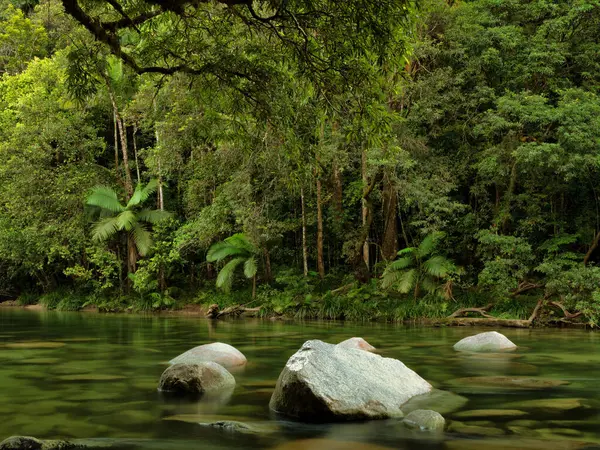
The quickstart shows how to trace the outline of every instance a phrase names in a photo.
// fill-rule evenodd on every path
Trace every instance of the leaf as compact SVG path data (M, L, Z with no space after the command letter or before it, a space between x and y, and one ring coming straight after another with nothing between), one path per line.
M257 253L256 247L252 244L244 233L237 233L225 239L225 243L226 242L238 248L246 250L248 253L253 254Z
M145 209L140 211L137 215L138 220L154 224L166 219L172 217L172 213L166 211L160 210L153 210Z
M396 255L401 256L405 254L412 253L417 249L414 247L408 247L403 249L402 249L396 253L398 254Z
M223 241L213 244L208 250L206 258L208 262L217 262L222 260L230 256L235 256L247 254L244 250L231 245L227 241Z
M126 209L120 203L116 192L112 188L103 186L98 186L92 189L92 193L87 198L85 203L89 206L94 206L116 213L124 211Z
M416 279L417 272L416 269L410 269L402 274L397 283L397 288L398 292L403 293L408 293L413 289Z
M418 258L423 258L428 255L432 253L441 239L445 237L445 232L434 232L429 234L428 234L417 248L417 252Z
M152 246L152 240L151 233L140 224L138 222L133 228L131 233L137 249L140 256L145 256L150 250Z
M134 212L130 210L125 210L116 217L117 225L119 230L124 229L128 231L132 230L137 223L137 218Z
M411 266L413 263L413 259L410 257L404 257L390 263L386 268L385 270L391 270L389 271L396 270L401 270Z
M222 268L217 277L216 284L217 288L221 288L224 292L228 293L230 292L233 281L234 272L238 265L244 262L245 258L235 258L230 261Z
M109 217L98 222L93 226L92 231L92 239L95 241L102 241L106 240L111 237L117 232L118 228L118 223L117 218L113 217Z
M144 188L141 182L136 187L134 193L127 204L127 208L133 207L143 203L147 200L152 193L156 192L158 185L158 180L152 179Z
M246 260L244 264L244 274L248 279L252 278L256 275L257 271L257 262L255 258L251 257Z
M447 276L449 273L454 272L456 268L454 264L448 259L441 255L437 255L430 258L423 264L423 267L428 274L439 278Z

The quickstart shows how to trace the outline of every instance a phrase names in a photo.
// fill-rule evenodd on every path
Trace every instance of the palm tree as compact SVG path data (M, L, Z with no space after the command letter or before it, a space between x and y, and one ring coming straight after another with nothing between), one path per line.
M414 297L418 298L422 288L433 294L448 298L452 297L450 276L461 273L459 269L451 260L436 252L437 245L446 235L442 232L435 232L426 236L418 246L402 249L397 253L400 258L388 264L382 275L382 287L385 289L393 287L400 293L407 293L414 289Z
M147 226L154 224L172 215L165 211L158 210L142 209L142 205L157 188L158 184L156 180L152 180L144 187L141 183L137 185L133 194L125 206L121 203L115 190L109 187L101 186L93 188L91 193L86 200L86 205L95 208L99 220L93 225L92 232L93 240L102 242L108 240L120 231L127 231L128 256L127 260L128 266L128 273L135 273L138 256L145 256L149 251L152 245L152 235Z
M255 298L256 292L256 278L258 269L257 258L259 254L259 249L253 244L250 241L244 233L237 233L227 238L223 241L213 244L207 252L207 262L220 262L228 258L232 258L221 269L217 277L216 286L226 292L229 292L233 283L234 273L236 268L243 263L243 271L246 278L252 278L253 282L252 298Z

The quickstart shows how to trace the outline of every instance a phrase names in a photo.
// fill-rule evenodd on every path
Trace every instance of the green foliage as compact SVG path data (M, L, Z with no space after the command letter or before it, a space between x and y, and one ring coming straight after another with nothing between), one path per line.
M93 208L92 214L100 219L92 227L92 236L95 241L101 242L111 239L118 231L126 231L135 244L138 252L141 256L147 255L153 244L151 233L146 228L146 224L153 225L172 216L168 211L139 209L142 203L146 201L157 188L157 180L152 180L145 186L138 184L132 196L126 206L119 203L117 192L108 187L100 186L93 188L86 200L86 206Z
M207 252L206 260L211 263L220 263L226 259L231 258L220 270L215 285L226 293L230 292L233 282L236 268L243 263L243 268L244 276L249 279L255 278L257 274L258 268L256 259L259 252L257 248L251 243L247 236L242 233L238 233L225 239L224 241L213 244Z
M442 232L428 234L417 247L408 247L398 252L399 258L386 266L382 275L381 284L383 289L393 289L405 295L414 290L414 297L418 298L421 287L431 294L448 299L452 297L451 284L454 278L462 272L451 260L437 253L437 248L446 235Z

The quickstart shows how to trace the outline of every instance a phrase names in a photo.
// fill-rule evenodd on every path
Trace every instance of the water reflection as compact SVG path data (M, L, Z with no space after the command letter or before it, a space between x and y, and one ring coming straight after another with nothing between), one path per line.
M343 324L338 322L210 321L189 317L78 314L0 309L0 438L16 434L50 438L93 439L93 443L107 443L116 448L183 449L228 449L235 448L292 450L299 449L407 449L592 448L600 442L600 387L597 382L600 372L599 334L578 330L501 330L521 348L512 353L470 355L453 352L453 343L479 330L468 328L425 328L378 324ZM300 423L274 418L268 409L269 398L283 364L308 338L336 342L355 336L362 336L384 356L398 358L441 390L433 407L447 417L450 431L441 436L425 435L404 428L397 420L321 425ZM235 373L236 389L221 398L193 401L163 396L156 389L159 377L170 359L195 346L214 341L226 342L240 349L250 361L243 370ZM238 421L249 425L243 433L227 428L200 426L221 421ZM406 410L423 407L416 398Z

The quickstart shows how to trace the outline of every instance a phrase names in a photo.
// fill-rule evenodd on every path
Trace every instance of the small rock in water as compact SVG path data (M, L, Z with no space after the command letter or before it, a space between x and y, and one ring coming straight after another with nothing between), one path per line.
M317 340L311 340L306 342L288 361L279 378L270 402L271 410L303 420L316 421L326 421L368 419L377 419L404 416L400 406L412 397L429 392L432 388L430 384L398 360L387 358L360 350L344 348Z
M358 337L354 337L349 339L348 339L337 344L338 346L346 348L352 348L372 352L376 350L375 348L362 338Z
M490 332L486 332L482 333L462 339L454 345L454 349L458 351L475 352L491 352L503 350L513 350L517 348L517 346L502 334L494 331Z
M158 389L164 392L197 394L214 393L225 390L232 389L235 385L235 379L225 368L214 362L206 362L198 364L176 364L166 369L161 376Z
M170 364L176 364L181 363L190 364L194 364L206 362L215 362L226 368L229 368L246 365L247 361L246 357L238 350L232 346L224 343L216 342L195 347L183 353L170 361Z
M33 437L23 436L12 436L1 442L0 443L0 450L69 450L84 449L88 448L87 446L73 443L67 441L41 440Z
M434 411L428 410L415 410L406 416L403 423L409 428L414 429L419 429L425 431L429 431L440 432L444 430L445 424L445 420L442 415Z

